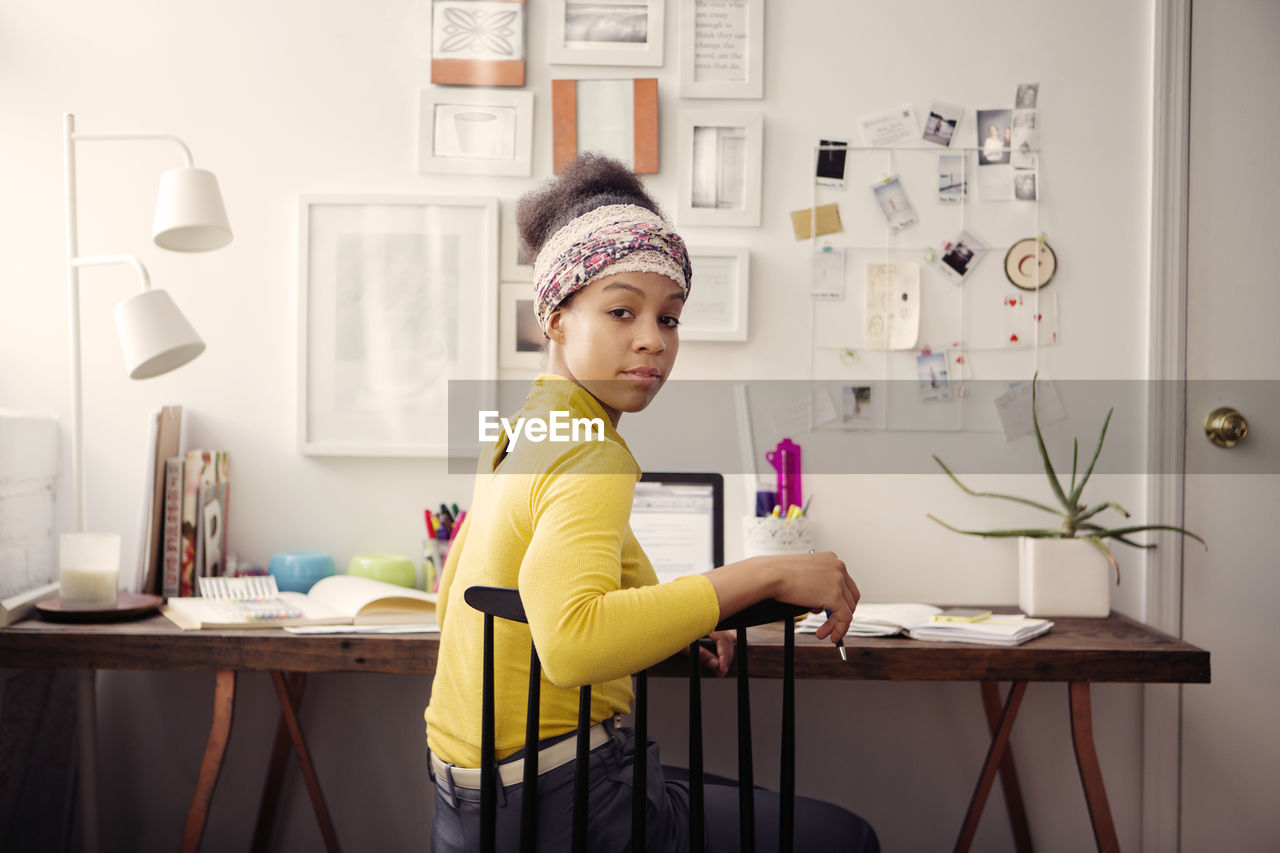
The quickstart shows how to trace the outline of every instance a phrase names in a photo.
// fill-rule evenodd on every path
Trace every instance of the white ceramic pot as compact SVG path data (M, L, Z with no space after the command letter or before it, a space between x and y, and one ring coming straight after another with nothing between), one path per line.
M1055 616L1104 617L1109 614L1112 573L1110 563L1089 540L1080 539L1030 538L1019 538L1019 607L1029 616Z

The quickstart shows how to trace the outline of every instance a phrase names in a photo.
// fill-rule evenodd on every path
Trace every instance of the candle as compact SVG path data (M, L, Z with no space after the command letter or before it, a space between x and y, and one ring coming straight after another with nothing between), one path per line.
M73 533L61 535L59 544L60 598L63 607L79 609L112 608L116 605L119 574L121 539L117 533Z

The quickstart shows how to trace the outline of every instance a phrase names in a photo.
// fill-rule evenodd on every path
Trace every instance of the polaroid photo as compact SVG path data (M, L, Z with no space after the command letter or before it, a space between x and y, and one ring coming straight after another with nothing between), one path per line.
M895 233L917 222L916 213L897 175L893 175L872 188L874 193L888 224L890 231Z
M923 139L929 142L946 147L950 145L963 111L961 107L934 101L924 124Z
M955 240L944 242L941 247L939 261L936 266L947 278L958 284L965 280L987 251L987 245L969 231L963 230Z
M919 393L922 402L943 402L953 399L948 372L948 364L946 354L941 352L935 353L930 352L918 354L916 358Z
M1004 345L1009 348L1040 347L1054 345L1059 342L1059 316L1057 294L1040 291L1038 303L1035 294L1003 297L1001 309Z
M976 113L976 143L978 147L979 166L1009 164L1009 153L1012 143L1012 109L980 109Z
M1018 200L1033 201L1038 199L1037 191L1036 176L1035 170L1013 170L1013 181L1014 197Z
M1015 102L1015 108L1020 109L1029 109L1033 110L1037 108L1039 82L1035 83L1027 83L1019 84L1017 88Z
M858 121L865 145L872 147L891 147L901 143L919 138L919 129L913 109L910 105L863 117Z
M840 141L820 139L816 161L816 173L815 177L817 185L843 189L845 185L845 173L848 145L848 141Z
M1037 157L1039 146L1039 133L1035 126L1034 117L1030 124L1025 123L1019 124L1018 119L1021 113L1015 112L1012 133L1012 148L1010 154L1010 163L1014 168L1027 169L1035 168L1037 164ZM1031 111L1033 118L1035 111Z
M844 430L866 430L875 428L875 415L872 406L872 387L863 385L843 385L840 390L839 427Z
M938 201L942 204L959 204L963 202L966 194L966 180L965 155L960 153L939 154L938 175L939 179L939 192Z

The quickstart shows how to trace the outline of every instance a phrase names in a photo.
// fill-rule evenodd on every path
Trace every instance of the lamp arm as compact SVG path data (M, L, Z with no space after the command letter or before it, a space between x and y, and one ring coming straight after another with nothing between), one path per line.
M168 134L145 132L73 132L69 138L73 141L135 140L162 140L172 142L181 148L185 161L185 165L189 168L193 166L193 157L189 148L182 140L175 136Z
M151 288L148 271L139 259L132 255L124 254L78 257L70 259L70 264L74 267L94 266L118 264L129 264L133 266L141 282L143 292Z

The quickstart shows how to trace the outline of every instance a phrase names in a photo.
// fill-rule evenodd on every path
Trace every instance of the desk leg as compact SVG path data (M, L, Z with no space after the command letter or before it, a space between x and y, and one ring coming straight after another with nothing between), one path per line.
M1013 756L1012 747L1009 746L1003 759L1000 764L1000 776L1015 843L1015 849L1020 853L1032 853L1033 848ZM993 738L997 734L1001 706L997 683L993 681L982 681L980 687L991 734Z
M266 853L269 847L272 828L290 745L290 734L283 712L279 720L261 800L251 848L252 853ZM290 673L288 680L288 686L291 702L295 708L299 707L305 682L305 673Z
M216 673L212 723L196 785L188 812L180 847L182 853L194 853L198 850L207 820L210 803L218 778L229 739L234 707L236 672L232 670L223 670Z
M296 709L282 671L272 671L271 676L275 686L283 717L293 743L303 777L306 784L327 850L336 853L340 850L333 825L331 821L306 743L296 715Z
M967 814L955 847L956 853L966 853L972 844L980 817L1008 742L1011 730L1026 687L1026 681L1013 681L988 751L987 757L971 800Z
M1097 846L1100 853L1118 853L1119 846L1094 745L1091 718L1090 686L1088 682L1070 682L1069 687L1069 700L1073 743L1080 775L1089 810Z

